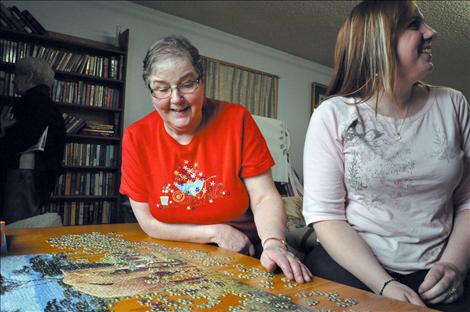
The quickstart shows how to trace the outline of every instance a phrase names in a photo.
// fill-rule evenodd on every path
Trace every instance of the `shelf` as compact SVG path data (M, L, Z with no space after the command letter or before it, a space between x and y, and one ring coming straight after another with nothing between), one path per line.
M0 61L0 68L1 68L13 71L15 69L15 65L13 63L5 62L1 60Z
M64 81L68 78L75 78L72 80L86 80L92 82L98 83L102 85L116 84L120 85L124 83L124 81L120 80L105 78L97 76L86 75L78 73L73 72L63 71L56 70L55 73L56 73L56 77L64 78L66 79L59 79L60 81Z
M102 85L120 85L124 84L124 80L119 80L89 75L66 71L55 70L56 77L63 78L58 80L62 81L67 80L85 80L91 82L98 83ZM0 60L0 67L9 71L14 71L15 67L14 63L6 62Z
M77 166L71 165L64 165L62 166L64 170L71 170L69 169L77 170L81 170L100 171L115 171L119 169L118 167L114 166L83 166L75 165Z
M64 108L75 110L77 109L85 111L94 111L102 113L122 113L122 110L120 109L106 108L86 105L74 104L67 103L61 102L54 102L54 104ZM1 103L9 103L13 105L14 105L19 101L20 97L18 96L14 96L1 95L0 93L0 97Z
M88 195L65 195L57 196L53 195L48 199L52 201L67 200L86 201L107 200L115 200L117 199L115 195L98 196Z
M110 208L109 213L112 222L119 222L121 196L119 190L121 154L121 135L123 131L123 115L125 104L126 71L129 30L119 33L114 41L116 44L105 43L49 31L43 35L33 34L11 30L0 29L0 38L4 40L2 46L5 55L0 55L0 70L7 73L5 80L7 85L2 92L8 93L15 64L11 61L17 61L20 55L29 54L44 58L55 67L67 70L54 70L56 81L53 90L53 98L59 100L54 102L61 114L65 113L80 119L114 125L114 136L107 136L84 134L66 134L66 142L68 146L76 144L78 152L73 149L64 150L64 162L77 164L112 163L112 166L97 166L63 165L63 173L57 180L56 190L58 194L77 191L95 193L94 183L98 183L99 192L112 194L99 196L91 195L54 195L40 208L46 211L61 211L62 218L70 218L74 202L89 203L95 207ZM1 104L14 105L18 103L19 97L0 95ZM75 104L80 102L85 102L106 107ZM112 79L83 73L96 74L120 79ZM96 162L85 160L92 157ZM75 222L64 222L64 224L72 224ZM100 145L99 149L93 145ZM82 145L87 147L84 151ZM111 106L115 108L105 108Z
M111 53L121 55L126 55L126 50L113 45L92 40L58 33L50 31L43 35L34 34L4 29L0 29L0 35L2 38L20 41L32 42L38 44L46 44L61 48L83 51L87 51L92 53L101 54L105 53L107 54Z
M77 139L95 140L112 141L119 141L122 139L119 137L114 137L116 136L111 137L107 136L97 136L78 134L68 134L67 133L66 138Z
M113 112L120 113L123 111L120 109L107 108L92 106L88 105L72 104L61 102L54 102L55 104L65 108L75 109L88 110L104 112Z

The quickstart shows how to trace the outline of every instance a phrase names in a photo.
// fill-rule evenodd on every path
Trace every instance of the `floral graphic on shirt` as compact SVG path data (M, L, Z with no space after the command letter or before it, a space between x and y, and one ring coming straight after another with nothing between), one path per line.
M455 146L451 146L448 142L448 139L445 132L441 128L437 128L434 133L433 144L434 144L434 148L431 156L436 158L440 160L446 160L448 163L458 155L459 150Z
M189 161L185 160L182 166L177 166L173 173L175 177L173 182L163 185L160 198L160 203L157 204L157 208L177 208L182 206L189 210L193 210L200 206L213 203L215 199L230 195L230 193L223 188L223 184L217 181L216 175L207 177L203 172L198 169L198 164L194 163L192 166Z
M353 153L351 164L347 169L346 179L349 185L351 185L354 189L358 190L362 190L367 188L367 185L361 180L361 176L359 170L359 161L357 153Z
M361 121L357 118L344 127L345 131L343 136L345 152L345 180L347 187L355 193L356 199L364 205L368 210L383 210L384 203L399 202L403 195L411 191L412 185L412 180L408 177L412 176L415 166L415 162L411 158L412 150L408 143L391 140L387 135L381 124L374 121L375 116L367 116ZM380 191L387 188L388 192ZM397 211L401 209L400 205L398 205Z

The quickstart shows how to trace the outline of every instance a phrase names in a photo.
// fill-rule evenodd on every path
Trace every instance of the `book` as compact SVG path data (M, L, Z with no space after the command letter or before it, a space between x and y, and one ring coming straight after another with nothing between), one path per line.
M123 71L124 57L125 56L121 55L119 57L119 62L118 75L117 79L122 80L123 75Z
M69 224L71 225L75 225L76 215L76 202L72 202L71 205L70 220Z
M114 131L112 130L97 130L84 128L84 129L81 130L80 134L94 135L103 136L110 136L108 137L114 136Z
M87 121L87 123L86 127L84 127L83 131L98 132L113 132L114 134L114 126L110 124L105 124L99 123L92 121Z
M33 27L31 25L28 20L24 17L22 13L16 6L11 6L10 9L13 15L17 16L23 22L24 26L24 30L29 33L34 33Z
M7 29L11 29L9 25L8 20L3 16L1 12L0 13L0 28Z
M79 207L78 219L78 223L79 225L83 225L84 224L83 221L84 213L84 209L87 209L83 206L85 206L84 202L80 202Z
M21 26L22 31L25 32L29 33L33 33L33 32L29 25L25 23L25 20L21 13L21 11L15 6L13 6L9 8L9 10L11 13L11 14Z
M70 225L70 221L69 217L70 213L70 206L68 205L64 205L63 220L63 224L66 225Z
M21 25L12 14L8 8L4 5L1 2L0 5L0 9L2 16L8 23L10 28L14 30L20 31L24 31Z
M110 202L106 201L103 202L103 207L101 223L105 224L109 223L110 219Z
M71 134L75 134L79 132L82 128L86 126L87 122L87 120L71 115L68 114L64 112L61 116L65 119L64 120L66 131L66 133Z
M46 128L37 142L37 143L30 147L22 153L37 151L44 151L46 144L48 131L48 127L46 127Z
M36 33L41 35L46 34L47 31L45 29L33 16L28 10L24 10L23 9L22 14L34 28L36 32Z

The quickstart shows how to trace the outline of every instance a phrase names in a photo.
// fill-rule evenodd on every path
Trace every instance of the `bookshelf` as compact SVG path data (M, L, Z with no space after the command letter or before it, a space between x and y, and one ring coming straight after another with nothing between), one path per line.
M125 92L125 84L129 30L117 34L116 45L109 44L49 31L43 34L24 32L0 27L0 99L2 104L15 105L19 98L13 93L14 63L24 55L45 58L55 71L55 80L52 91L52 99L62 113L66 123L67 133L63 164L64 173L60 176L50 200L42 208L42 212L58 212L61 216L64 225L115 223L123 222L123 215L120 211L121 198L119 194L121 142L123 127L123 119Z

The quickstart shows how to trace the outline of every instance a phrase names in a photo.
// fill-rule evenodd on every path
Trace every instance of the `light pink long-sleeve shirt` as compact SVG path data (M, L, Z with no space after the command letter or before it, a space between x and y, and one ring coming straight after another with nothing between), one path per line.
M334 97L322 103L312 116L307 133L304 151L304 190L303 213L307 224L328 220L345 220L354 228L370 247L385 269L404 274L428 268L440 258L452 228L454 216L465 209L470 209L470 111L468 102L460 92L449 88L431 87L429 97L424 107L417 113L403 120L378 115L365 103L354 105L352 98Z

